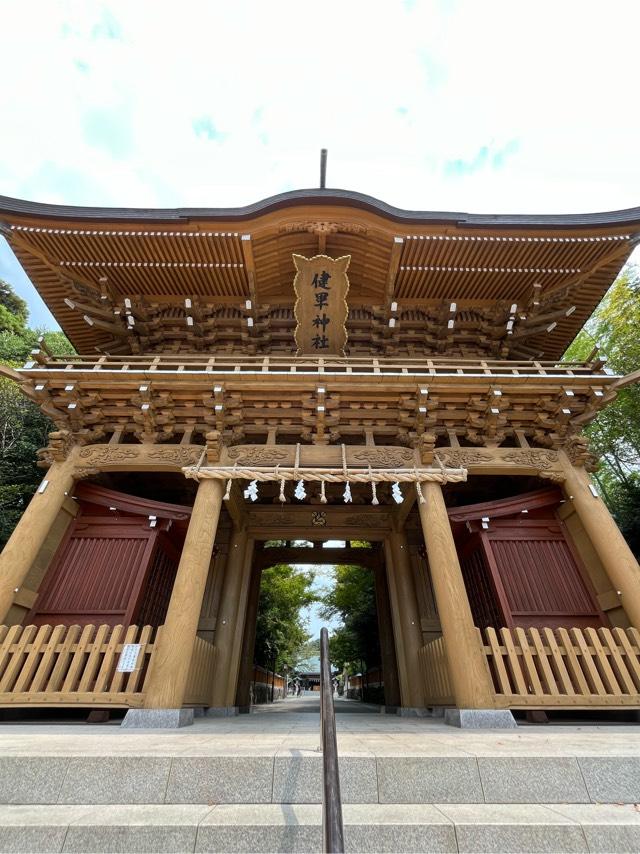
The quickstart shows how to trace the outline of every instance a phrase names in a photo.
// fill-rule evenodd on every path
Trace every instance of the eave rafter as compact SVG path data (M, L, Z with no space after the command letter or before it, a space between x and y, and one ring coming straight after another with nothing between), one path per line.
M291 351L292 253L350 255L350 355L434 355L440 352L501 358L558 358L594 308L637 241L640 230L640 211L553 217L493 216L402 211L352 192L328 190L295 192L240 210L133 211L56 208L0 198L0 215L8 219L3 231L62 326L81 352L140 353L149 351L181 353L225 349L265 355ZM215 324L208 323L207 312L216 305ZM171 301L174 311L155 306ZM73 311L64 299L79 304ZM457 305L452 317L446 307Z

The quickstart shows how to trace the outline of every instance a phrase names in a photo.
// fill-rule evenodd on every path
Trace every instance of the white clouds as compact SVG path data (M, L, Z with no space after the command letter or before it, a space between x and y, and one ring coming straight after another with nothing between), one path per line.
M191 2L182 6L145 1L94 3L80 0L32 5L7 1L0 38L0 116L0 192L44 201L110 205L240 205L283 190L317 184L320 146L329 147L329 184L367 192L403 207L500 212L562 212L628 207L640 203L639 114L633 103L638 86L636 46L640 6L635 2L471 0L467 2L304 2Z
M371 3L293 3L192 3L184 7L146 2L71 3L45 4L41 16L16 3L7 23L0 62L14 79L0 94L3 115L13 117L1 142L5 167L0 172L4 191L60 199L67 186L50 178L40 190L33 184L45 160L87 176L89 195L67 201L106 204L242 204L289 187L316 184L319 147L330 147L330 183L370 192L402 206L506 210L566 210L626 206L638 201L636 150L639 121L628 107L628 83L636 78L634 26L640 14L635 3L609 3L605 15L600 4L564 2ZM492 155L481 163L483 151L499 152L507 147L517 148L499 164ZM455 172L455 162L477 163L477 168Z

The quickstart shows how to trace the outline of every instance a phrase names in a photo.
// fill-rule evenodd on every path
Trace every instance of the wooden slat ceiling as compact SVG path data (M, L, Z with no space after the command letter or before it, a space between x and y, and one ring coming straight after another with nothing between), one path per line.
M429 352L433 347L433 328L426 329L423 343L416 343L416 318L425 317L425 324L449 323L449 334L439 337L437 352L460 346L456 336L467 320L463 350L469 352L468 312L493 313L492 354L559 358L618 274L640 234L640 210L573 217L488 217L399 211L369 198L340 191L300 191L235 211L132 211L61 208L0 198L0 224L25 270L78 351L90 353L113 346L115 328L121 352L136 348L126 324L125 300L138 312L141 334L136 350L162 350L163 332L174 316L180 332L168 332L167 346L188 351L191 332L185 328L185 299L213 311L229 308L227 340L237 339L240 352L251 341L252 352L275 352L285 341L293 300L293 254L351 255L349 302L354 323L362 311L388 332L371 344L370 352ZM235 333L247 318L247 299L256 322L250 336ZM193 351L207 347L207 330L224 323L224 314L216 314ZM353 330L352 347L366 352L366 341ZM507 340L506 325L513 314L513 323ZM81 303L73 309L64 299ZM161 305L176 308L163 314Z

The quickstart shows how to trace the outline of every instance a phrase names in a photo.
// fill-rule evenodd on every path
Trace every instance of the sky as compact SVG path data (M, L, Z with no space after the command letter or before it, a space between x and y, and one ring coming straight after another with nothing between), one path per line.
M178 3L43 0L35 5L18 0L0 0L0 194L42 202L105 206L240 206L282 191L318 185L320 148L328 147L328 186L361 191L406 208L494 213L544 213L612 210L640 205L640 112L637 107L640 4L635 0L535 0L390 0L311 3L247 0ZM33 326L56 326L0 237L0 275L28 299Z
M340 626L343 621L338 617L327 618L321 615L322 604L317 602L301 610L301 616L307 623L307 630L313 638L319 637L321 627L327 627L331 633L331 630ZM311 589L318 595L323 596L333 588L334 581L333 568L329 565L296 565L296 569L305 572L311 571L314 575L314 582ZM331 545L338 546L345 544L336 541L326 541L327 548Z

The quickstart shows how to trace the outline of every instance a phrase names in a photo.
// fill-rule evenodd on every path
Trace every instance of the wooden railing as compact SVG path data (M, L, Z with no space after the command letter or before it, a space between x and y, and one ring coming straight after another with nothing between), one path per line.
M486 628L483 648L493 680L497 706L510 708L548 706L559 708L640 706L640 633L634 629L587 628L501 629Z
M141 707L143 702L142 690L149 660L153 651L153 628L149 626L83 626L46 626L0 626L0 706L14 705L35 706L61 705L66 706L83 706ZM124 644L140 644L133 671L121 672L117 669Z
M419 654L424 678L426 705L455 705L452 689L448 673L444 644L444 639L442 636L432 640L422 647Z
M185 705L190 706L197 705L209 706L211 698L217 649L210 643L196 636L194 644L185 694Z
M351 356L343 357L248 356L243 354L224 354L208 356L186 354L157 356L153 355L107 356L96 357L86 356L50 357L38 350L24 366L24 370L46 370L118 372L173 372L218 374L259 373L341 374L370 375L469 376L506 376L575 377L596 375L607 379L602 362L515 360L503 360L475 358L435 357L412 358Z

